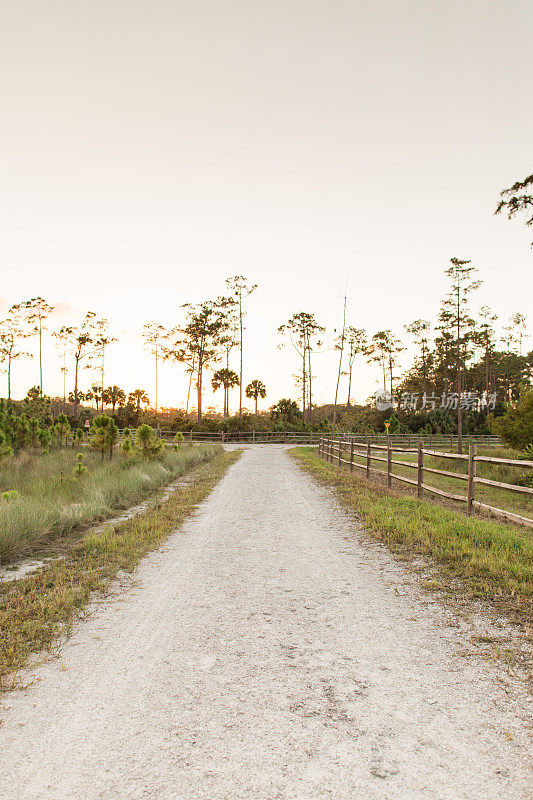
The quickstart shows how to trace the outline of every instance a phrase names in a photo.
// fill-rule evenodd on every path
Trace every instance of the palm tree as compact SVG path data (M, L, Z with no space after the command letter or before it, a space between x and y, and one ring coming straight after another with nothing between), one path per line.
M111 385L105 390L104 395L106 402L111 404L112 408L112 412L114 415L117 404L120 407L124 405L126 400L126 396L124 390L119 387L115 385Z
M246 387L246 398L254 398L255 402L255 416L258 412L257 404L258 402L258 398L264 399L267 393L265 385L258 379L253 379Z
M92 398L94 399L97 413L98 414L100 401L102 401L102 412L103 410L103 391L102 387L96 384L91 385Z
M141 404L147 406L150 402L149 398L147 394L144 390L140 389L136 389L128 394L128 402L135 406L136 409L139 413L141 409Z
M229 390L235 386L239 385L239 375L227 367L217 370L214 374L211 382L214 392L222 386L224 387L224 409L223 413L225 417L229 416Z

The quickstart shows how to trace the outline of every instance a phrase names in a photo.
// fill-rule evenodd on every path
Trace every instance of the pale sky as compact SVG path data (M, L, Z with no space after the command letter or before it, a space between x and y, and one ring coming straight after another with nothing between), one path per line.
M444 269L452 256L473 260L484 281L474 305L490 304L504 318L517 310L528 314L532 288L533 230L493 214L500 190L532 172L532 69L530 41L533 7L529 0L327 0L195 0L84 0L0 0L0 318L10 304L38 295L62 306L52 325L76 322L89 308L108 318L120 342L110 350L106 382L154 391L153 367L139 335L144 322L153 319L170 326L182 320L179 305L222 294L225 276L244 274L260 286L249 302L244 381L258 377L268 386L265 408L284 396L297 396L292 375L299 365L291 350L279 351L277 329L294 311L312 311L328 330L324 341L331 347L332 329L340 323L344 285L348 283L348 322L371 333L390 327L402 336L404 324L422 316L434 320L445 288ZM187 385L182 366L164 365L160 373L160 404L183 405ZM331 349L315 358L315 402L332 402L336 365ZM357 362L352 395L362 402L379 385L379 368ZM44 388L47 394L61 394L62 382L54 343L45 341ZM14 396L22 396L38 379L36 360L13 365ZM0 376L0 394L5 394L5 376ZM208 390L204 405L214 402Z

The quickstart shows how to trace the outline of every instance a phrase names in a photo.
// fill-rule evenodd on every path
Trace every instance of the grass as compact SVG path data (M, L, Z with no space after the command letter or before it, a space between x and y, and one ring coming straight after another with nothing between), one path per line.
M59 637L67 633L95 591L105 592L119 571L132 571L144 555L160 545L163 540L177 528L201 501L205 499L230 466L239 458L241 452L235 451L227 453L218 448L215 456L206 463L196 466L190 482L172 494L168 500L136 517L115 527L107 527L102 533L86 535L71 548L64 557L51 562L34 575L11 583L0 584L0 688L7 689L16 686L14 671L25 665L33 652L51 648Z
M488 505L515 513L533 519L533 496L476 483L476 499ZM485 463L477 464L477 475L491 480L513 484L525 485L527 478L533 476L532 468ZM467 481L426 472L424 476L424 483L453 494L466 495L467 489ZM424 466L467 475L467 461L447 459L424 455ZM510 448L480 447L478 449L478 455L516 460L522 454ZM416 480L417 473L416 469L393 464L392 470L395 474ZM417 453L404 452L391 455L393 459L417 464ZM371 466L382 471L386 477L386 463L372 460ZM354 463L365 464L367 459L364 455L354 456ZM408 484L401 484L402 490L407 493L417 491ZM376 451L372 453L386 459L386 450ZM342 457L349 460L349 448Z
M96 454L88 453L84 462L89 470L79 478L74 475L76 451L66 449L49 455L25 455L5 461L0 468L0 491L16 490L19 494L14 497L0 500L0 563L8 563L34 553L53 542L79 531L89 524L109 517L114 511L127 508L143 500L196 465L212 458L222 450L219 445L182 446L178 451L168 449L161 460L128 462L117 456L111 461L102 461Z
M389 491L378 485L327 462L317 456L314 448L298 447L290 451L300 464L322 483L335 488L342 501L362 518L367 529L377 538L383 541L393 550L412 557L429 555L439 564L441 575L455 591L458 578L462 587L474 596L492 601L516 618L523 620L531 617L533 590L533 538L529 532L483 518L470 518L438 504Z

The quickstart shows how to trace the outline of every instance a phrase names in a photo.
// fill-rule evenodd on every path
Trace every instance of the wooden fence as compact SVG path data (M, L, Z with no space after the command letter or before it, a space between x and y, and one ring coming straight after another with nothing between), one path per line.
M373 473L386 477L388 488L392 488L393 479L416 487L419 499L423 496L424 491L466 504L469 516L479 509L521 525L533 528L533 519L498 508L476 500L475 493L477 484L488 485L502 490L524 494L533 495L533 488L486 479L477 475L477 464L488 463L533 468L533 461L504 459L477 455L477 443L470 442L468 455L438 451L424 448L424 442L419 441L416 448L394 446L390 441L385 445L380 445L367 441L364 446L353 438L348 439L328 437L322 437L319 444L318 455L341 468L346 465L352 473L355 468L363 470L369 480ZM439 489L424 482L425 472L465 481L466 485L466 494L455 494ZM425 466L424 455L440 458L468 462L468 473L461 473ZM403 476L393 472L393 464L416 470L416 479ZM418 454L416 461L395 460L392 455L403 452ZM386 463L386 469L378 469L371 464L376 461ZM364 464L355 461L356 456L364 459ZM377 456L371 451L378 451Z
M243 443L251 444L260 443L313 445L318 446L324 434L319 432L285 431L235 431L227 432L219 431L215 432L201 431L181 431L185 441L198 442ZM386 444L388 440L393 444L410 446L422 441L430 447L448 447L452 449L457 443L457 436L453 434L427 434L423 436L412 434L392 434L388 437L384 434L356 435L348 434L355 442L364 443ZM471 443L482 444L486 446L496 446L500 444L499 437L490 435L477 435L473 436L462 436L465 443ZM177 431L162 430L159 435L171 442Z

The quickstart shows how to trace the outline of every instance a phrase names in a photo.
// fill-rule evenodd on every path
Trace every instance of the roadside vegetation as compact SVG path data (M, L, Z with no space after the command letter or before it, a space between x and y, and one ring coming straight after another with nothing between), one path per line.
M314 448L299 447L290 451L300 465L322 483L335 488L340 499L361 517L367 530L390 547L408 557L430 556L438 563L444 583L441 587L458 591L457 578L463 587L477 597L490 600L519 620L530 619L533 611L533 536L527 531L479 517L468 517L442 505L391 491L354 473L342 470L318 457Z
M31 653L52 648L66 634L89 600L93 592L105 592L120 571L130 572L147 553L160 545L208 495L227 470L241 455L238 451L231 452L210 448L209 461L205 461L208 452L203 448L204 464L197 461L189 482L172 494L168 500L132 519L115 526L108 526L101 534L90 533L77 539L61 558L50 562L33 575L12 582L0 583L0 689L8 689L17 686L13 672L26 664ZM193 450L200 453L203 449L194 447L179 454L182 466L186 463L189 470L195 464L184 455Z
M84 447L82 452L65 447L48 454L23 451L0 462L0 563L10 562L40 550L54 541L78 531L90 523L105 519L117 510L124 509L141 501L201 463L212 459L222 451L219 445L178 446L166 449L149 426L141 426L134 441L129 436L125 437L113 460L108 460L109 449L115 447L105 435L106 429L115 437L114 428L100 425L93 441L94 450Z

